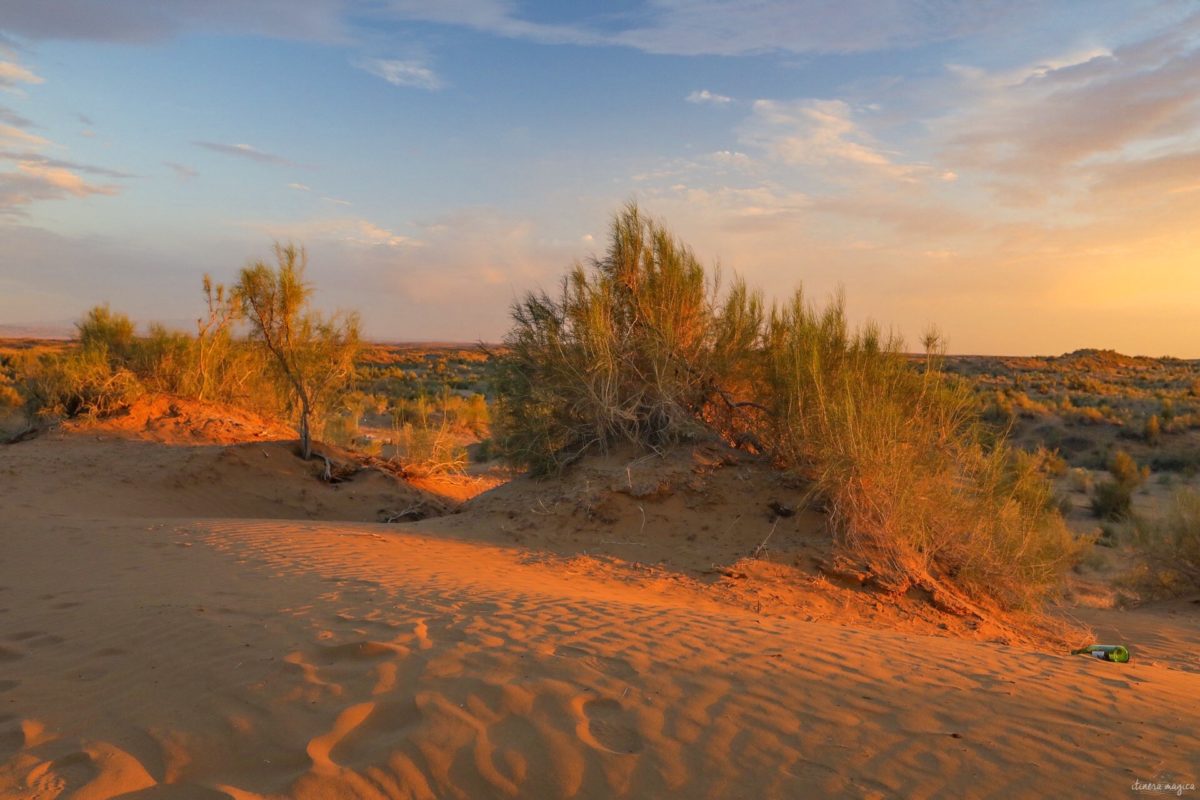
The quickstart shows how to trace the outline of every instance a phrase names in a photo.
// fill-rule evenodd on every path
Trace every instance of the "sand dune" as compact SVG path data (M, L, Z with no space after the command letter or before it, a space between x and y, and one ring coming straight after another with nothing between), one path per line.
M1145 632L1151 649L1126 666L974 641L763 616L686 582L613 580L620 564L587 565L526 550L439 536L436 519L412 526L282 518L342 512L322 496L299 497L298 482L275 473L279 495L266 494L238 449L202 456L135 441L100 441L91 436L29 442L1 450L3 555L0 565L0 798L129 798L858 797L1126 796L1134 779L1196 780L1200 741L1192 719L1200 678L1194 659L1172 657L1200 648L1194 604L1096 619L1134 638ZM189 482L174 488L168 462L182 458L206 464ZM201 513L216 502L227 514Z

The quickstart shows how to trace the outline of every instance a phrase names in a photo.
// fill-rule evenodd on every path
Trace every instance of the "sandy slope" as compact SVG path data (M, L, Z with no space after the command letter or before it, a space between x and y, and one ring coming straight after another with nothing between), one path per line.
M280 472L258 481L274 455L221 462L222 453L77 436L0 448L0 798L439 797L816 797L1128 796L1134 779L1200 781L1200 739L1194 721L1200 665L1170 656L1200 649L1195 604L1094 620L1135 640L1145 634L1157 655L1122 666L977 642L758 615L673 580L644 585L523 549L439 537L435 520L412 529L361 522L295 519L343 512L326 486L320 494ZM172 462L213 468L177 482Z

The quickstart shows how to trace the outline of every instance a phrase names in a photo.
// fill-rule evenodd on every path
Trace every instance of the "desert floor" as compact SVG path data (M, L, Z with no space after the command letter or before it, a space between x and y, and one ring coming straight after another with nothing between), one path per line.
M562 556L512 542L474 540L432 518L411 526L370 522L402 492L382 477L332 488L310 478L278 442L239 446L157 441L105 432L59 432L0 450L0 798L675 797L1127 797L1135 780L1200 783L1200 606L1183 600L1133 611L1078 611L1101 639L1116 637L1135 646L1135 659L1124 666L1022 646L777 613L763 614L688 581L645 579L616 561Z

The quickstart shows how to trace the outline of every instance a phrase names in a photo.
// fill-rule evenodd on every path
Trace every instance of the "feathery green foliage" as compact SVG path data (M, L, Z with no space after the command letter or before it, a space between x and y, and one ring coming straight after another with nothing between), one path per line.
M327 409L349 386L354 373L353 359L360 346L358 315L335 315L328 319L308 309L313 287L303 279L308 257L302 247L277 244L275 248L276 264L273 268L260 260L243 269L236 290L244 316L251 325L251 338L270 354L278 378L291 392L297 406L302 457L311 458L311 427L313 418Z
M718 309L716 280L710 281L691 250L662 226L630 205L613 223L611 242L606 257L591 262L589 270L579 263L566 275L558 299L545 293L531 294L513 307L514 327L505 340L507 352L500 357L494 382L498 396L498 439L511 458L538 473L554 472L587 452L625 441L652 447L686 439L704 431L703 421L723 379L737 372L737 358L753 339L762 316L762 303L738 284L730 294L726 312Z

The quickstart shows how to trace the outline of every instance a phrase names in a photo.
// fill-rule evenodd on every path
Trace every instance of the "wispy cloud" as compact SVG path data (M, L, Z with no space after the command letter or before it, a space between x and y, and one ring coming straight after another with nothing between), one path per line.
M360 59L354 62L355 66L386 81L394 86L416 88L431 91L435 91L443 87L443 82L429 66L422 61L414 59L372 59Z
M340 206L347 207L352 205L351 201L340 198L327 196L322 196L321 200L330 204Z
M912 180L931 171L927 165L900 162L860 124L855 119L854 109L845 101L834 99L790 101L760 100L754 102L752 115L743 126L741 138L745 143L761 149L770 156L789 165L823 169L825 178L843 181L856 179L856 174L866 173L897 180Z
M346 41L349 37L346 18L351 11L366 9L374 3L368 0L256 0L249 2L234 0L211 0L163 3L159 0L107 0L104 4L74 0L39 0L35 2L4 0L2 24L5 31L30 39L55 39L123 42L152 42L191 32L243 35L252 34L275 37L332 42Z
M198 171L192 167L180 163L168 161L163 164L169 167L180 181L188 181L198 176Z
M13 91L21 84L40 84L44 82L42 78L14 61L0 60L0 90Z
M706 104L720 106L729 105L732 101L731 97L711 92L706 89L693 91L684 98L687 102L695 104Z
M744 169L754 166L754 160L744 152L728 150L722 150L710 153L706 156L706 160L713 164L724 167L730 167Z
M296 191L305 192L310 192L311 188L305 184L296 182L288 183L286 187Z
M1040 5L1030 0L893 0L884 4L874 0L755 0L648 0L636 13L619 16L604 11L580 10L564 22L546 23L521 13L523 7L512 0L464 0L436 3L421 0L274 0L164 3L159 0L111 0L103 4L54 0L11 2L4 3L4 29L31 39L86 39L108 41L154 41L191 32L252 34L330 42L352 42L362 20L418 21L468 29L502 37L545 43L628 47L652 53L683 55L732 55L774 52L797 54L859 52L895 47L909 47L968 35L1028 17Z
M0 125L0 144L5 144L26 147L42 147L48 145L49 141L43 137L32 134L14 126L4 125Z
M951 132L946 145L947 157L963 168L984 169L1040 184L1097 159L1139 158L1151 146L1160 152L1191 142L1200 119L1200 16L1200 12L1166 32L1107 51L1086 51L1071 58L1048 59L1024 69L999 74L959 67L952 70L960 82L960 89L972 102L948 116L942 127Z
M353 218L322 218L295 222L258 222L246 223L245 227L263 232L274 239L348 244L365 247L419 247L422 243L418 240L392 231L368 220Z
M68 169L31 161L17 163L14 171L0 172L0 215L17 216L23 214L22 207L39 200L53 200L68 197L82 198L91 195L113 195L118 192L115 186L92 184Z
M415 0L389 0L387 11L398 17L466 27L500 36L544 42L632 47L649 53L683 55L736 55L775 52L802 54L859 52L942 41L982 31L1022 17L1037 5L1028 0L978 0L969 4L951 0L898 0L882 4L874 0L845 0L835 4L820 0L759 0L750 4L740 0L651 0L636 14L628 15L625 26L608 15L602 19L581 15L571 22L556 24L539 23L520 16L517 5L507 0L470 0L466 2L434 4Z
M0 150L0 160L14 161L32 165L72 170L96 176L117 179L127 179L137 177L130 173L105 167L81 163L73 161L49 157L41 154L25 151Z
M262 151L249 144L230 144L201 141L195 141L195 145L218 153L240 157L260 163L282 166L296 166L292 161L281 156Z
M18 128L26 128L33 127L32 121L9 108L4 106L0 106L0 124L2 124Z

